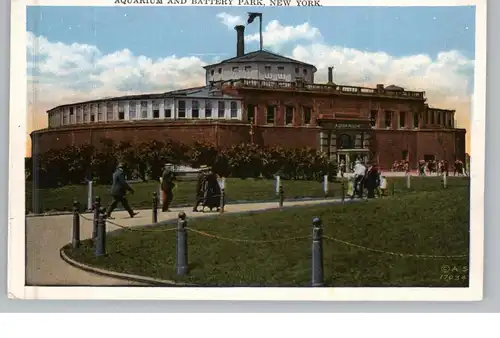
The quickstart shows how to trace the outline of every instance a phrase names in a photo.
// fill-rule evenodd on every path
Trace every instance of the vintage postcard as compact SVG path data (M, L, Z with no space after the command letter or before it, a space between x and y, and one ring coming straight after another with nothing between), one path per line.
M315 300L414 300L469 301L482 299L483 269L483 214L486 69L486 1L365 1L171 0L40 1L12 0L10 145L9 292L11 298L38 299Z

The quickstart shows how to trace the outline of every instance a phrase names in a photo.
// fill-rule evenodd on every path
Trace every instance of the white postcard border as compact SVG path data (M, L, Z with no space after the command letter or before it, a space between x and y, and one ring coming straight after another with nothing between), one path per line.
M28 299L128 299L147 300L154 299L177 300L273 300L296 301L461 301L482 300L483 290L484 246L484 204L485 148L486 87L486 0L419 0L373 0L369 1L321 0L322 6L446 6L467 5L476 6L476 22L474 95L470 126L471 140L471 162L470 175L471 179L469 288L463 288L248 288L244 287L226 288L205 287L199 288L167 287L39 287L25 286L25 194L24 153L26 142L27 85L26 34L26 5L100 6L114 6L115 0L11 0L11 49L9 125L9 178L8 287L9 298Z

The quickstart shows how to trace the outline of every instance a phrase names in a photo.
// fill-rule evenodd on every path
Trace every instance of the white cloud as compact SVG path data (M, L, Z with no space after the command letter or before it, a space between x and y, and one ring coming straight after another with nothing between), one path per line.
M290 42L299 40L316 41L322 38L321 34L318 28L311 26L308 22L295 26L283 26L276 20L271 20L266 26L263 32L263 41L264 47L269 47L277 49ZM260 33L245 36L245 40L249 42L260 42Z
M271 20L266 26L263 31L263 38L264 46L274 49L278 49L287 43L299 40L317 41L322 38L321 34L318 28L311 26L308 22L295 26L283 26L276 20ZM222 24L232 30L237 25L244 25L247 21L240 16L235 16L225 12L216 14L216 16ZM246 35L245 38L246 42L260 42L260 36L259 32L254 34ZM257 18L252 25L257 25L258 23Z
M315 77L318 82L326 82L328 66L334 66L334 83L373 86L379 83L387 85L392 84L404 87L409 90L418 90L427 91L430 96L451 97L468 97L474 66L474 60L467 59L464 55L456 51L450 51L442 52L434 59L427 55L416 55L401 57L394 57L386 53L381 52L371 53L343 47L333 46L317 43L306 45L296 45L289 57L307 62L315 65L319 69Z
M228 13L225 12L219 13L215 16L220 20L220 22L225 25L230 29L234 29L235 25L242 25L246 22L245 21L242 17L238 16L234 16Z
M37 37L28 31L27 43L28 55L28 64L31 73L37 81L30 80L28 86L29 91L28 97L57 104L116 95L123 95L147 92L162 92L185 87L192 87L204 84L204 71L202 67L206 64L204 60L193 56L183 57L171 56L154 60L145 56L136 56L130 50L126 49L109 54L104 54L95 46L84 45L75 43L70 45L49 41L43 36Z
M178 57L174 55L156 59L134 54L127 49L104 55L96 46L74 43L70 45L49 41L44 37L35 37L32 33L28 33L28 63L32 68L28 96L29 102L35 101L40 107L49 104L53 106L70 102L111 96L153 92L160 92L205 84L203 66L214 61L205 56ZM326 82L328 66L334 66L334 83L350 85L374 86L378 83L399 85L409 90L425 90L430 104L447 108L469 107L471 82L473 78L474 60L469 59L457 51L444 51L435 57L423 54L400 57L395 57L383 52L367 52L324 43L319 30L307 23L296 26L283 26L277 21L271 21L266 27L264 34L265 45L280 48L287 42L293 46L285 55L301 61L313 64L317 67L316 82ZM220 21L232 29L235 24L241 23L242 19L225 13L218 14ZM249 35L246 41L258 41L258 36ZM468 108L459 114L467 115Z

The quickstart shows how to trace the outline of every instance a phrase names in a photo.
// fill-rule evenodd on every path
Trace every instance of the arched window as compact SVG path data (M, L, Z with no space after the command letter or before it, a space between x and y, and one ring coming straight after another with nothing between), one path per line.
M351 136L346 134L341 134L338 139L338 148L341 149L353 149L354 147Z

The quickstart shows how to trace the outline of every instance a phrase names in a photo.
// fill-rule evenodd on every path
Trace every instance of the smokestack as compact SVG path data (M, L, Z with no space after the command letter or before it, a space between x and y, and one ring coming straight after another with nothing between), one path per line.
M239 57L244 55L245 53L244 38L244 34L245 26L241 25L238 25L234 27L237 32L237 51L236 56Z
M333 67L328 67L328 83L331 84L333 83Z

